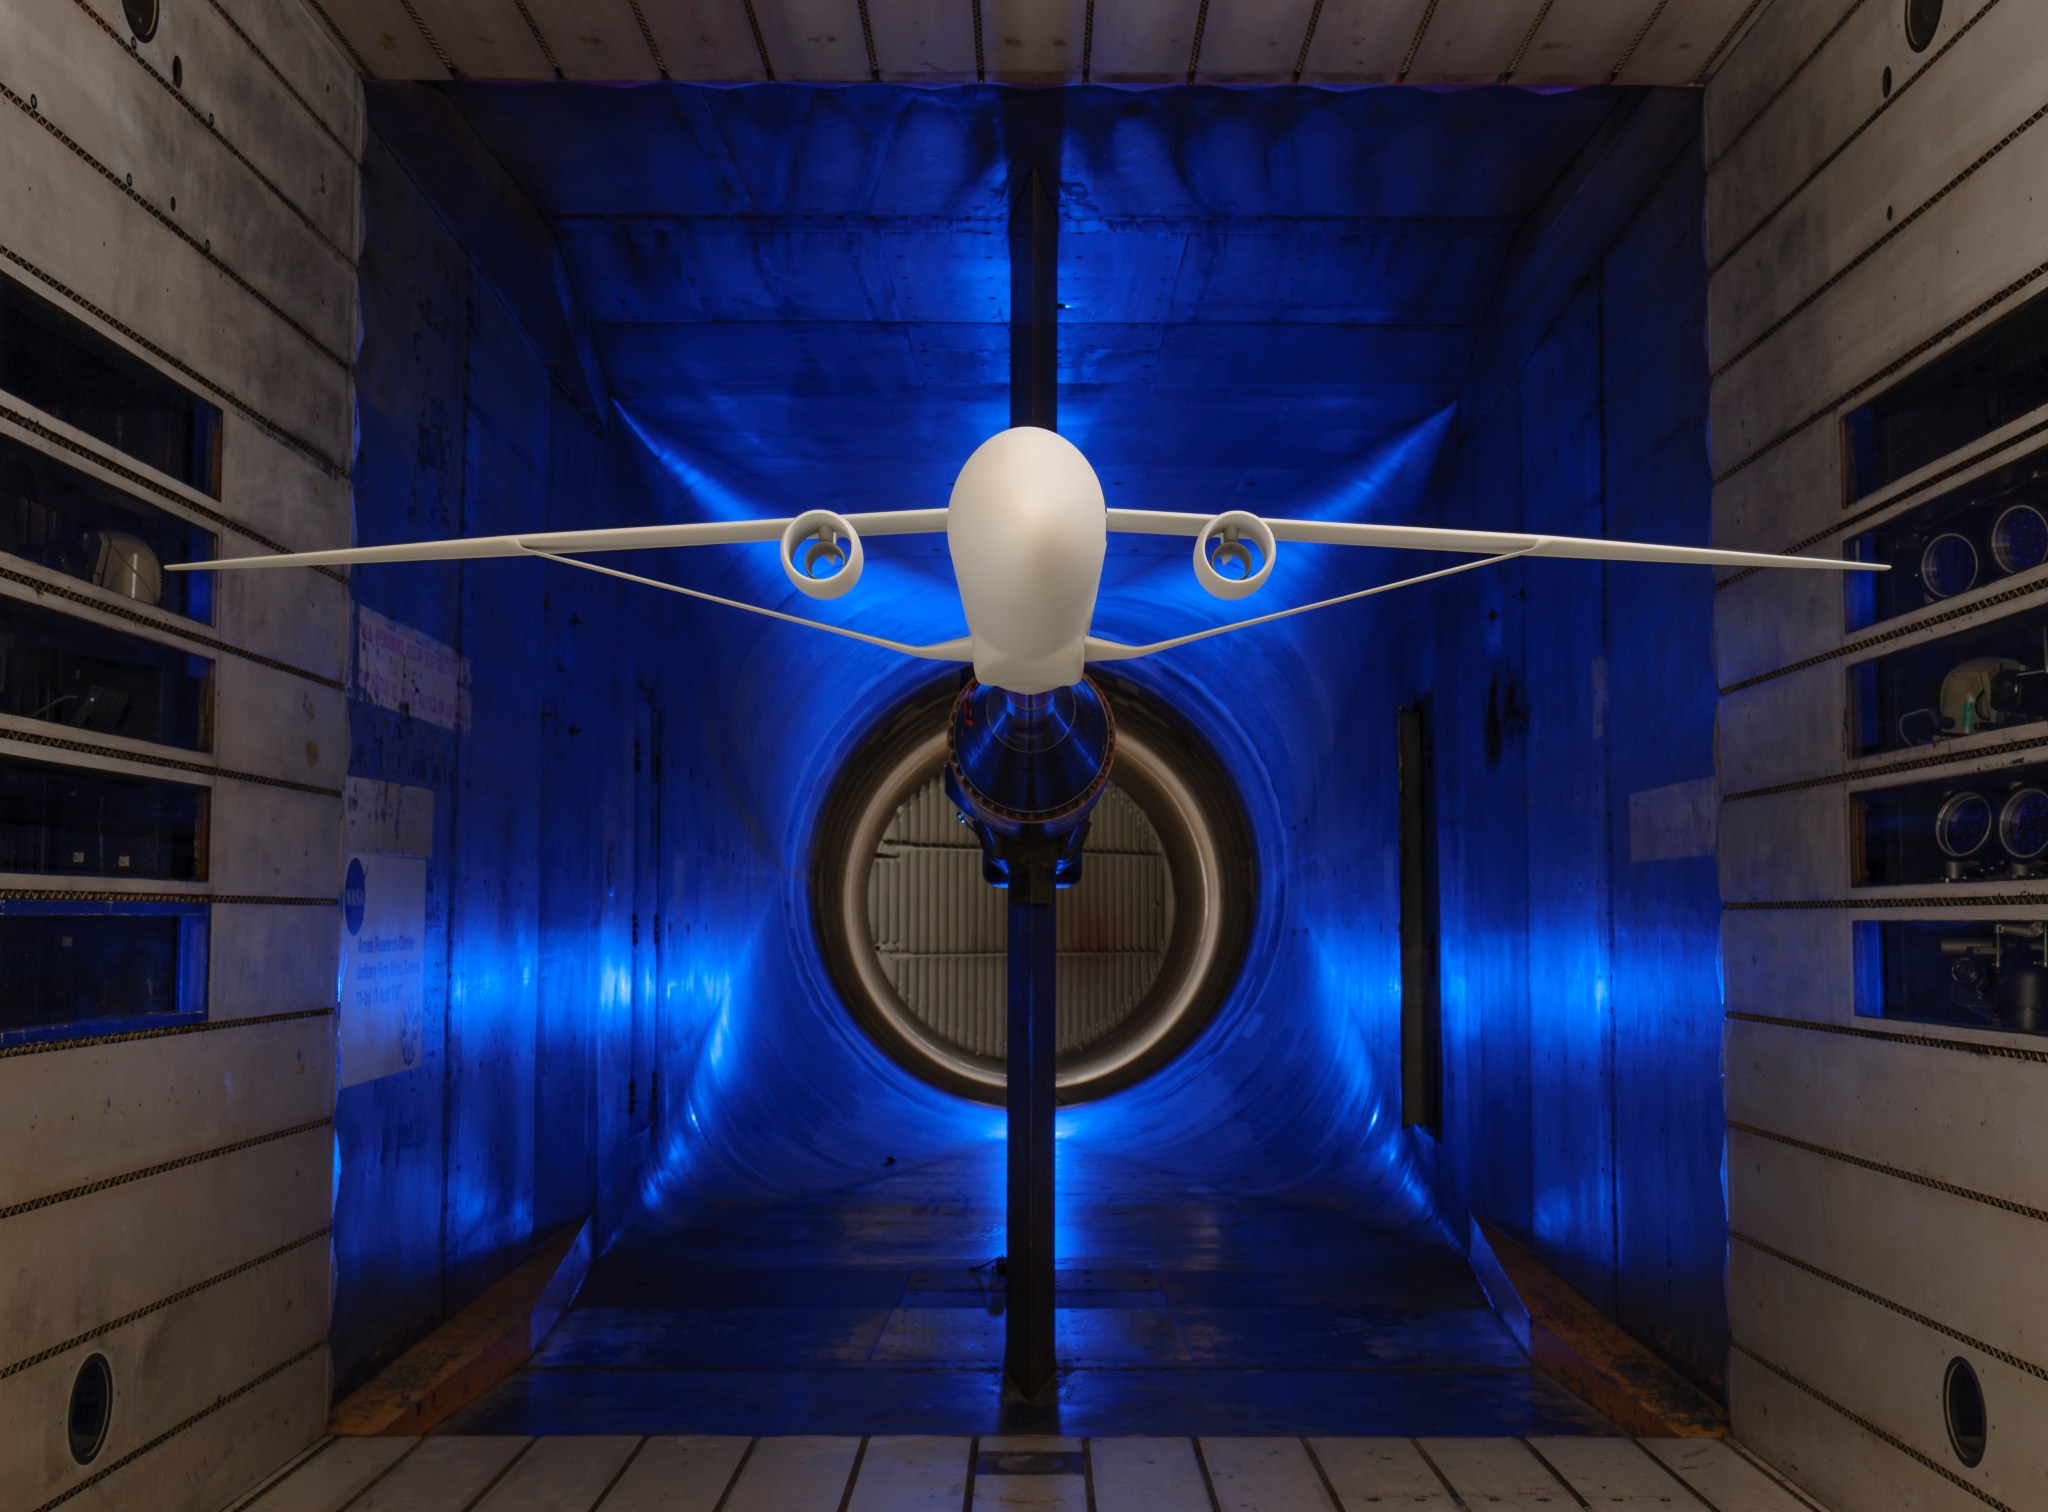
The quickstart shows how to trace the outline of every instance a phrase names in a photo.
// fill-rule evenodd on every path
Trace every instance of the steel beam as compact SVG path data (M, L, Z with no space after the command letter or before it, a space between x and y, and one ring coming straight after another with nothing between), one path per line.
M1008 1047L1007 1080L1008 1150L1005 1378L1009 1393L1027 1403L1046 1403L1052 1399L1055 1373L1056 1258L1054 1244L1055 1159L1056 941L1054 867L1057 843L1043 840L1014 845L1009 858L1008 937Z

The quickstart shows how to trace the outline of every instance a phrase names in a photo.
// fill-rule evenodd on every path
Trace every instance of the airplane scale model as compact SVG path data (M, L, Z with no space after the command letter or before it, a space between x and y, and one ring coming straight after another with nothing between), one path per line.
M914 658L972 663L977 683L1024 697L1081 684L1087 664L1143 657L1262 624L1523 557L1845 571L1885 570L1881 564L1535 534L1312 520L1265 519L1241 509L1211 515L1109 508L1096 474L1078 447L1050 430L1020 426L997 434L972 453L956 480L948 508L841 514L819 508L786 518L492 536L174 564L169 571L215 571L534 556L861 641ZM906 644L581 560L586 554L779 541L783 569L796 589L818 600L842 597L858 583L864 564L863 538L945 533L970 634L927 645ZM1342 595L1141 645L1122 644L1090 633L1110 532L1192 537L1195 576L1210 594L1232 601L1259 591L1271 577L1281 541L1469 554L1477 559Z

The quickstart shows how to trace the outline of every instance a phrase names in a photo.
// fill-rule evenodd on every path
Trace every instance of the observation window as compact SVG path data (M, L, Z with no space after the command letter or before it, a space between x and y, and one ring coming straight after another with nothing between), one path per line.
M2048 766L2036 764L1972 773L1852 794L1852 876L1856 886L2039 879L2048 873Z
M1942 744L1965 736L2012 729L2048 719L2048 606L1853 664L1848 670L1851 715L1850 752L1856 756Z
M2048 403L2048 297L2037 297L1988 326L1843 418L1848 503L1858 500Z
M162 563L212 558L217 538L212 533L10 437L0 436L0 550L49 569L96 585L124 598L202 621L212 620L212 573L165 573Z
M215 498L220 492L221 412L73 315L10 278L0 277L0 389L151 467Z
M1967 919L1932 921L1862 921L1854 925L1856 1009L1861 1015L2048 1035L2048 923L2041 919Z
M200 786L0 756L0 871L65 876L203 880L206 869L205 836L209 791Z
M133 1022L203 1018L206 1001L209 919L204 903L97 902L80 900L0 900L0 1044L67 1034L107 1032L144 1027Z
M1939 495L1851 539L1848 554L1855 560L1889 564L1889 573L1846 573L1847 623L1851 631L1919 611L2048 564L2048 448L2020 458L1957 489Z
M0 597L0 713L86 732L101 733L201 751L211 747L212 661L175 647L60 614L34 604Z

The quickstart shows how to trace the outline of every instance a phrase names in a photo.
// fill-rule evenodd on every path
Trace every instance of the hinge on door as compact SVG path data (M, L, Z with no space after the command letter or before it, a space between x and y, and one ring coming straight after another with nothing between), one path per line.
M639 919L636 911L631 916L631 943L637 947L639 940Z
M657 945L661 944L663 940L662 925L662 917L657 911L652 917L652 928L650 938L652 942Z

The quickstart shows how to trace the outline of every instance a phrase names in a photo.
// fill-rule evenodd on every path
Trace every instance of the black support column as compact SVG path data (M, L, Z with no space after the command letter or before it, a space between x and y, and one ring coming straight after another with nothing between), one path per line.
M1010 366L1011 425L1057 430L1057 247L1058 211L1053 192L1036 168L1026 171L1012 206L1008 237L1011 275Z
M1055 842L1034 841L1011 847L1008 907L1008 1037L1007 1092L1008 1132L1006 1332L1005 1375L1010 1394L1027 1403L1044 1404L1052 1399L1055 1370L1056 1257L1054 1247L1054 1157L1056 1011Z
M1056 947L1054 867L1058 842L1038 839L1009 844L1008 950L1006 1395L1031 1405L1051 1404L1055 1382L1056 1259L1054 1246L1055 1156ZM1011 268L1011 425L1057 429L1057 204L1052 187L1036 167L1023 173L1008 227Z

